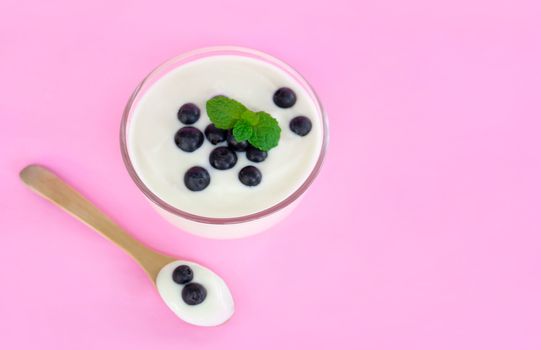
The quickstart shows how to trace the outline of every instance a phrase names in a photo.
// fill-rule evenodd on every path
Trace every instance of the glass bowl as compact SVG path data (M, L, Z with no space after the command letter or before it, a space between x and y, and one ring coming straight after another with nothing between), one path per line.
M306 80L296 71L287 64L268 54L252 49L234 46L217 46L193 50L170 59L160 65L147 75L132 94L123 112L120 131L120 141L122 157L129 174L139 189L163 217L178 227L190 233L210 238L226 239L243 237L264 231L286 217L298 203L300 198L310 186L316 177L323 163L328 142L328 130L327 119L317 96ZM317 161L306 180L290 195L275 205L260 211L247 215L236 217L219 218L199 216L179 209L167 203L150 190L140 178L133 166L128 149L128 126L135 107L140 99L145 93L156 81L169 72L182 65L192 61L217 55L235 55L257 59L276 66L293 78L303 87L312 99L318 110L318 116L322 118L323 136L321 147Z

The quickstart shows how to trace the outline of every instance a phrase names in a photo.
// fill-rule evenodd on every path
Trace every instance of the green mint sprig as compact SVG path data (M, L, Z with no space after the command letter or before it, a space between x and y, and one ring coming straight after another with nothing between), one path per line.
M269 114L261 111L255 112L248 110L244 105L237 101L223 96L217 96L208 100L206 104L207 114L216 127L222 129L232 129L233 135L237 141L247 141L253 146L263 151L267 151L277 146L280 136L281 130L276 119Z

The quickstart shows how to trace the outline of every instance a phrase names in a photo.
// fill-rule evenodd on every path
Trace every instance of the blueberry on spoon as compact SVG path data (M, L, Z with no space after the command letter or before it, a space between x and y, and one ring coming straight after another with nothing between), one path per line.
M191 305L197 305L202 303L206 299L207 293L206 289L201 284L197 283L190 283L185 285L182 291L182 298L186 304Z
M192 281L193 277L193 270L187 265L179 265L173 272L172 277L175 283L180 284L185 284Z

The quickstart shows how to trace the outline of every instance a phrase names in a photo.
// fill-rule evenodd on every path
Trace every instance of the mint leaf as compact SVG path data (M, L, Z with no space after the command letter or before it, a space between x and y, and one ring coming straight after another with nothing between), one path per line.
M266 112L254 112L247 109L244 105L237 101L223 96L217 96L208 100L206 104L207 114L216 127L220 129L232 130L233 135L237 141L247 141L253 146L261 150L266 151L277 146L279 141L281 130L276 119Z
M253 132L248 141L255 147L263 151L267 151L274 147L278 145L278 142L280 137L281 129L278 124L277 120L272 117L272 116L265 112L257 112L256 115L259 119L257 124L253 128Z
M233 134L236 140L240 142L248 140L252 135L253 133L253 128L251 124L247 121L244 119L240 119L235 125L233 129Z
M244 112L247 111L246 107L237 101L228 98L224 96L216 96L207 101L206 106L208 116L217 128L224 129L229 129L233 127L241 117Z
M259 117L256 113L249 110L247 110L241 114L241 119L244 120L253 126L257 125L259 121Z

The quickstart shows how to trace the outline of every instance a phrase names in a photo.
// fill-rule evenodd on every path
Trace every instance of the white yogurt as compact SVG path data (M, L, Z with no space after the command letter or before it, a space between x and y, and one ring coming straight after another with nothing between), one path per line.
M234 302L230 291L223 279L212 271L202 266L192 262L179 260L168 264L161 269L156 279L157 288L160 295L167 306L180 318L188 323L199 326L216 326L221 324L228 320L234 313ZM189 305L184 302L181 295L183 286L174 282L172 276L174 269L181 265L187 265L192 269L194 276L192 282L198 283L204 286L207 291L207 295L205 299L201 304L195 305Z
M279 203L298 189L308 177L317 162L323 141L322 117L316 103L309 94L296 80L280 69L270 64L252 58L230 55L220 55L201 59L182 65L163 76L146 91L136 105L128 125L128 151L134 168L143 183L158 197L172 206L195 215L214 218L227 218L243 216L259 212ZM177 112L181 105L190 102L194 103L201 109L201 117L194 126L203 131L210 122L205 109L206 101L216 95L224 95L239 101L251 110L268 112L277 120L282 130L279 145L271 150L266 160L260 163L251 163L244 153L237 153L238 161L233 168L225 171L212 168L208 160L211 150L224 144L212 145L207 139L200 148L190 154L181 150L174 144L174 135L183 126L177 118ZM186 188L183 180L185 172L193 166L202 166L210 173L211 181L207 188L199 192L192 192ZM297 102L292 108L283 109L275 105L272 98L275 91L281 87L288 87L294 90L297 96ZM243 185L238 178L238 171L248 165L256 166L264 176L259 186L251 187ZM300 115L308 116L312 123L312 131L302 138L289 129L290 119Z

